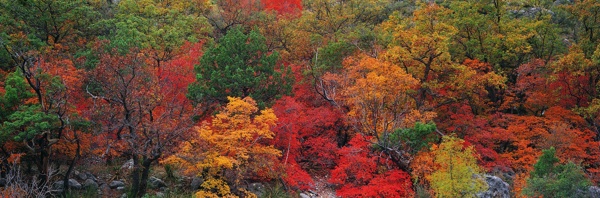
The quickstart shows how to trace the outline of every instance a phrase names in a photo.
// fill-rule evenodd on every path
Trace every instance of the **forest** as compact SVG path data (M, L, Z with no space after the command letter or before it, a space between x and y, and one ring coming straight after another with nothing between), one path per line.
M0 0L0 197L246 197L250 198L373 197L475 197L496 198L519 197L600 197L600 2L596 0L198 0Z

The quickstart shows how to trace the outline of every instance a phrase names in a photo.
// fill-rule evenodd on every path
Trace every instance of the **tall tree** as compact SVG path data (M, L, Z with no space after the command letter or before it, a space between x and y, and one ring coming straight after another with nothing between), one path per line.
M293 80L290 68L278 62L279 56L277 52L271 52L267 51L264 37L256 31L251 31L246 35L241 28L235 28L227 33L216 45L207 49L200 60L200 64L195 66L196 76L196 81L187 88L189 92L188 97L192 100L207 106L222 105L227 102L227 96L240 97L251 97L255 99L260 107L263 108L282 96L290 93Z
M132 197L143 197L146 191L147 181L152 163L157 162L165 153L169 152L193 125L192 117L195 112L190 101L183 97L183 93L172 88L179 84L178 78L161 76L157 69L146 64L149 58L133 48L126 54L121 54L115 49L108 51L101 50L108 44L101 42L95 47L100 58L95 68L88 72L88 81L85 87L88 94L94 102L94 106L90 109L95 113L90 116L92 120L102 125L101 131L96 132L101 134L106 133L110 134L107 139L101 141L106 142L107 150L116 149L118 153L123 154L133 159L134 165L132 173L132 187L130 192ZM165 72L166 75L174 72Z

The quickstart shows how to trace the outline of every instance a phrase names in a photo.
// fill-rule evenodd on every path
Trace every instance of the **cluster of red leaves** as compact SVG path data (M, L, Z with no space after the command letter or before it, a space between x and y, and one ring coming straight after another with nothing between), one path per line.
M348 145L339 150L340 158L338 166L331 172L331 177L330 182L339 186L337 194L343 197L410 197L414 195L412 188L412 183L409 174L401 170L395 169L389 169L378 164L378 157L374 155L370 152L371 146L368 141L365 141L365 136L357 135L351 139Z

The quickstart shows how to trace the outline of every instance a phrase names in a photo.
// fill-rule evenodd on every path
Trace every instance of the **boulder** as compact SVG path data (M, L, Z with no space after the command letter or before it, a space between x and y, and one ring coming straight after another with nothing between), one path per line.
M86 175L88 179L91 179L97 182L98 182L97 178L92 174L88 172L86 172Z
M133 169L134 165L134 161L135 160L131 159L127 161L121 166L121 169L126 169L128 170Z
M167 186L165 182L162 180L158 178L152 176L152 177L149 178L149 183L151 188L153 189L157 189L162 187L166 187Z
M190 185L191 189L191 190L195 191L199 189L202 184L204 183L204 179L200 177L194 177L192 180Z
M83 173L78 173L74 175L76 176L75 177L80 180L83 181L87 180L88 178L87 174Z
M477 197L482 198L509 198L510 196L510 188L509 184L505 182L501 179L498 177L490 175L484 175L484 178L489 187L488 190L483 192L477 193Z
M106 184L102 184L99 186L98 193L100 195L102 195L110 191L110 187Z
M98 189L99 187L98 183L93 180L94 179L89 178L85 180L83 184L83 187L89 189Z
M600 187L596 186L590 186L588 190L589 192L589 197L594 198L600 198Z
M300 198L313 198L311 196L305 193L301 193L299 194Z
M115 180L111 182L110 181L109 187L112 189L118 188L120 187L124 187L125 185L125 183L123 181Z
M72 189L76 189L77 190L82 189L82 185L74 179L69 179L68 181L69 185ZM54 190L62 191L64 188L64 183L61 179L60 181L55 182L52 186Z

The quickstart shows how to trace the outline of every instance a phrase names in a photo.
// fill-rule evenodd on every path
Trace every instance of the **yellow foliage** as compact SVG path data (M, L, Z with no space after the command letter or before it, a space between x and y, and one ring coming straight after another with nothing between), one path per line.
M264 167L269 167L281 153L271 145L265 145L262 140L273 139L274 134L270 129L276 125L277 119L272 109L266 109L257 114L258 108L255 101L249 97L242 99L228 96L229 102L222 111L214 116L211 123L205 123L198 129L196 138L181 145L181 150L176 154L167 158L162 162L176 165L183 169L185 173L201 175L208 179L202 186L202 190L196 193L196 197L231 196L229 184L235 186L243 177L255 175ZM229 174L226 179L223 174L228 171L234 173L233 177Z
M476 193L483 191L487 189L487 185L485 182L480 176L482 172L481 168L477 165L476 152L472 146L466 147L464 140L454 137L444 136L441 144L432 146L432 151L434 154L434 161L437 166L437 170L427 177L436 194L436 197L474 197Z

